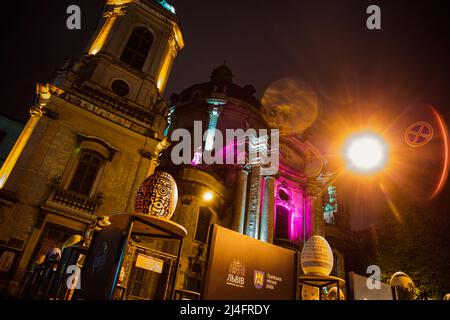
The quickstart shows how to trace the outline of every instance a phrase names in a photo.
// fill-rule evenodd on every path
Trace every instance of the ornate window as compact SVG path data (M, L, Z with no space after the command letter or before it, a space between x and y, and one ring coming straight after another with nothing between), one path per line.
M288 186L284 181L277 188L275 200L276 207L275 208L275 239L286 240L290 240L290 222L292 213L294 210L294 206L292 202L292 196L291 191Z
M153 42L153 37L151 33L147 29L143 27L139 27L134 29L131 35L121 56L122 61L137 69L142 69Z
M92 187L96 179L100 169L103 164L104 160L102 156L95 151L87 150L83 150L78 164L69 187L69 189L78 193L86 195L90 194Z
M275 234L275 238L277 239L281 239L288 240L289 238L289 219L290 213L289 209L284 206L280 205L276 207L276 215Z

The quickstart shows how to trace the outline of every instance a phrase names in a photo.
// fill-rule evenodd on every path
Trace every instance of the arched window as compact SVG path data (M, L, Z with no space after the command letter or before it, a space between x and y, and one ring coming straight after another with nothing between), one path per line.
M69 187L69 189L78 193L86 195L90 194L92 187L96 179L104 160L99 154L93 151L88 150L84 150L82 153L78 164Z
M289 221L290 211L284 206L280 205L276 207L275 233L275 239L281 239L288 240L289 238Z
M131 35L121 56L122 61L137 69L142 69L153 42L153 37L151 33L147 29L143 27L139 27L134 29Z

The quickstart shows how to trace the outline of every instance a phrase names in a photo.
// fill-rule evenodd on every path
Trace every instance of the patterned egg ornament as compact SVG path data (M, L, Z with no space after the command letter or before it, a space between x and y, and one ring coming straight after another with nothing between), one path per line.
M333 266L333 255L332 250L330 246L326 240L322 236L314 235L306 242L302 250L301 255L301 265L303 270L306 275L323 275L327 276L331 273Z
M178 191L176 183L173 177L169 173L163 172L157 172L144 180L144 181L138 189L136 196L134 208L135 209L135 213L155 216L169 220L172 216L176 208L178 197Z

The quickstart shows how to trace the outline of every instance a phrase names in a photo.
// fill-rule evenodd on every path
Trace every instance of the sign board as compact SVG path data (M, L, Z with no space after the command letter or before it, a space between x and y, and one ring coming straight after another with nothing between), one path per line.
M140 254L138 254L137 257L135 265L139 268L151 271L158 273L162 273L163 269L164 261L159 259L154 258L146 255Z
M353 300L393 300L392 294L391 287L387 284L377 281L374 284L372 279L350 272L349 275L350 283L350 287L353 294ZM372 289L370 289L368 285L368 280L371 285Z
M294 300L295 296L297 272L296 264L297 256L296 252L258 240L219 226L215 224L212 228L208 258L202 298L206 300Z
M118 264L120 259L121 249L125 241L125 236L123 230L113 226L109 226L96 233L92 241L90 249L86 257L81 273L81 291L77 293L77 298L82 299L88 299L99 300L108 299L114 283L114 278L117 273Z

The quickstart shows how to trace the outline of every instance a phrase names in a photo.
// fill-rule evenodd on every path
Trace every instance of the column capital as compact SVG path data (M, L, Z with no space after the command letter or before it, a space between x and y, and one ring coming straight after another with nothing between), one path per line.
M47 106L50 101L53 94L58 96L62 94L63 90L49 83L45 84L37 83L36 88L37 104L31 107L29 112L32 117L36 116L41 117L44 115L53 120L58 118L59 114L55 111L51 109Z
M126 9L125 11L126 6L122 4L123 5L113 4L111 5L117 5L111 9L105 12L103 16L105 18L107 18L115 16L122 16L126 14Z

